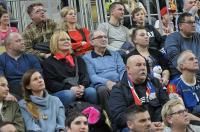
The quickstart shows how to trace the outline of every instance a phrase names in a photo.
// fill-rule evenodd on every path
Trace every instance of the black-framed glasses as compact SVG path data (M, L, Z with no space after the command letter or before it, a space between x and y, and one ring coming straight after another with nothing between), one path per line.
M174 115L175 114L179 115L183 115L183 114L188 112L188 110L186 109L182 109L184 110L180 110L176 112L171 113L170 115Z
M196 21L182 21L184 22L179 22L181 23L194 24L196 24Z
M98 36L93 38L93 40L96 39L100 39L105 38L105 39L109 38L105 35L100 35Z

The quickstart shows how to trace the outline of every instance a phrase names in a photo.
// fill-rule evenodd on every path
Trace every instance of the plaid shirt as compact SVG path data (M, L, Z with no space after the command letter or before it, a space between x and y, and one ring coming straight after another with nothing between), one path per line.
M38 25L37 25L34 23L33 22L29 24L26 28L23 33L24 41L25 39L26 52L29 53L34 54L38 56L40 56L40 54L41 52L37 50L33 49L34 44L42 42L46 42L50 41L51 35L52 37L53 32L56 28L56 24L53 20L47 19L47 21Z

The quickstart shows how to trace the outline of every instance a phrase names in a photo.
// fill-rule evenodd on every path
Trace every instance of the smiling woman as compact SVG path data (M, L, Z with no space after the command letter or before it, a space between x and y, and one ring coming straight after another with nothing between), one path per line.
M72 51L71 42L68 34L63 30L58 30L56 31L55 31L51 38L50 43L50 48L52 55L48 58L42 62L44 76L48 91L55 96L59 97L65 107L67 107L70 103L75 101L76 99L81 100L89 101L91 103L96 103L97 101L97 97L95 88L91 87L89 87L90 83L86 68L85 62L84 61L81 57L77 56L76 57Z

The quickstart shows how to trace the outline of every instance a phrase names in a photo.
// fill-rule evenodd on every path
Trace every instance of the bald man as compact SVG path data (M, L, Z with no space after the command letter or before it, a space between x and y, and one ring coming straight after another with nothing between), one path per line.
M160 121L161 119L161 109L163 104L168 100L168 96L166 92L166 91L163 90L161 85L159 81L155 78L149 77L147 77L147 71L146 62L144 58L142 56L138 55L133 55L128 58L126 68L127 72L127 76L124 76L120 83L119 83L112 88L109 100L109 106L111 114L111 120L113 125L114 131L121 129L126 128L126 121L124 115L126 109L133 104L138 105L144 105L148 110L150 114L152 122L153 121Z

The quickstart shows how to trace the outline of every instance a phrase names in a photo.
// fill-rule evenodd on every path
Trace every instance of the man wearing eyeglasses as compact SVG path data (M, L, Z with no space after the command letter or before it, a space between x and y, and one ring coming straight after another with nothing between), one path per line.
M178 24L179 32L175 32L167 36L165 43L166 57L168 58L169 62L169 67L171 75L171 79L175 78L179 76L180 76L180 72L177 69L177 59L179 55L182 51L189 50L191 50L197 58L199 61L199 67L200 65L200 34L195 31L195 26L196 28L195 22L195 18L189 13L184 13L180 15L178 19ZM200 75L200 73L198 70L198 75Z
M118 82L119 82L123 75L125 70L125 66L121 57L119 53L117 52L111 51L107 49L108 43L108 39L106 35L103 31L97 30L91 34L90 40L91 38L91 43L94 47L94 50L90 52L83 56L84 59L87 65L88 72L93 88L94 86L97 90L98 95L99 99L99 102L106 111L109 116L109 112L108 101L110 92L112 89L113 85L114 85Z
M166 126L163 132L199 132L200 128L199 126L193 125L190 124L190 116L192 115L188 114L188 113L185 107L182 103L180 99L173 99L169 101L163 106L161 114L162 114L162 118Z
M29 5L27 9L27 12L30 17L32 21L26 28L23 33L23 35L25 42L26 48L26 52L34 54L41 58L46 58L50 55L50 51L46 48L44 47L48 47L48 43L56 27L56 23L52 20L47 18L44 7L45 6L41 3L34 3L30 5ZM36 47L37 43L38 45L40 42L40 45L37 49Z

